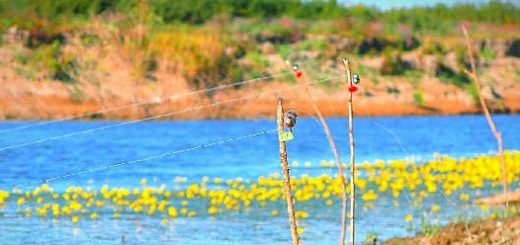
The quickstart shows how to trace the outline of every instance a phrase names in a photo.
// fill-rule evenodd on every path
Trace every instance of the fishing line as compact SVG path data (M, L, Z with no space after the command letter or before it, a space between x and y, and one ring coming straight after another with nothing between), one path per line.
M296 89L304 85L324 82L336 79L344 76L328 78L316 81L313 81L293 86L289 88L280 90L256 93L250 95L244 96L222 101L204 105L161 114L141 119L123 122L111 125L104 126L80 131L73 132L66 134L45 138L33 141L15 145L8 146L0 148L0 151L19 148L32 145L48 142L79 135L90 133L117 127L134 124L161 118L169 116L198 110L228 103L230 103L255 97L262 95L275 93L279 93Z
M16 127L10 128L4 130L0 130L0 134L3 134L24 129L47 125L56 123L85 117L110 112L142 105L151 104L160 104L166 101L173 100L198 94L205 93L213 92L230 88L250 83L253 83L276 77L282 77L293 73L289 72L285 72L278 74L270 75L256 78L218 86L210 88L196 90L180 94L172 95L167 97L155 99L140 101L128 104L121 105L110 108L100 110L86 113L78 115L61 118L48 121L44 121L32 124L29 124Z
M48 183L80 175L109 170L109 169L142 162L164 157L171 156L201 149L233 142L255 137L275 132L278 130L276 128L271 130L267 130L261 131L246 135L229 138L209 143L202 144L187 148L159 154L153 155L143 158L132 160L118 162L110 164L105 166L90 168L86 168L82 170L68 174L43 179L39 181L25 183L23 184L12 185L7 189L11 189L20 186L39 185Z
M385 126L384 125L373 120L368 120L369 122L378 127L381 128L391 135L394 140L399 146L402 152L403 153L408 156L409 154L399 136L391 129ZM373 117L370 112L370 109L368 112L369 116L368 114L369 117ZM369 106L368 108L370 108Z

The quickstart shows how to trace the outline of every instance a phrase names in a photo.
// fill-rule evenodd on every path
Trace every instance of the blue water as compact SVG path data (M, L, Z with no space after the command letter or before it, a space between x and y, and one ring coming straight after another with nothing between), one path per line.
M134 124L18 148L0 151L0 188L54 177L72 173L88 168L100 167L123 161L139 159L158 154L185 149L195 146L275 128L275 122L271 120L225 120L215 121L150 122ZM356 154L358 163L365 161L417 158L430 159L435 152L456 157L491 153L496 151L496 144L483 116L457 116L453 117L401 117L359 118L355 119ZM203 176L227 178L256 178L279 170L277 135L271 133L260 136L147 161L74 177L61 182L81 185L90 179L117 185L138 184L139 180L144 177L162 182L171 180L174 176L183 176L199 181ZM311 118L299 120L294 132L296 138L288 143L289 160L302 163L309 160L316 167L321 160L333 160L326 138L318 121ZM118 122L65 122L3 134L0 138L0 148L79 131L111 125ZM520 116L495 116L497 127L502 131L505 149L520 149ZM347 120L339 118L327 119L343 161L347 162L348 152ZM2 122L0 130L27 124L32 122Z
M0 189L10 189L15 186L25 189L35 188L34 182L126 161L139 159L266 130L275 129L275 122L271 120L223 120L211 121L151 122L134 124L33 145L0 151ZM291 236L286 231L287 217L282 216L275 218L254 212L244 212L215 218L203 217L192 219L179 219L167 229L145 217L135 217L115 222L107 219L94 222L80 222L77 227L65 222L56 223L35 219L24 219L14 216L0 219L0 236L10 234L17 243L28 241L38 241L42 243L121 243L121 235L131 243L147 242L152 243L173 242L195 244L222 243L287 243ZM253 179L279 171L279 158L276 134L271 133L254 137L109 169L65 178L50 183L54 189L61 190L71 185L98 187L104 184L114 187L139 187L139 180L146 177L151 185L169 183L177 176L187 177L189 181L199 181L204 176L228 179L239 177ZM359 118L355 119L356 154L358 163L366 161L412 158L417 159L431 159L436 152L456 157L495 153L496 145L483 116L433 117L401 117ZM328 144L319 122L312 118L300 118L294 132L295 138L287 144L290 163L297 160L301 165L308 160L317 168L292 168L292 175L310 174L315 175L323 173L335 174L336 170L319 168L319 161L333 159ZM0 134L0 148L31 142L50 137L115 124L119 122L63 122ZM410 235L402 223L403 211L388 212L389 208L381 207L360 218L359 238L375 232L383 238L399 235ZM338 223L335 212L330 210L313 216L302 224L308 228L302 239L308 243L320 241L330 244L337 243ZM520 150L520 116L514 115L495 116L498 129L502 132L506 149ZM343 161L347 163L348 153L347 121L342 118L329 118L328 122L339 149ZM35 122L1 122L0 130L17 127ZM452 212L446 212L447 218L464 207L453 207Z
M403 8L424 7L430 7L434 6L438 4L442 4L448 6L452 6L456 4L474 4L476 5L485 4L491 1L489 0L424 0L420 1L400 0L389 1L373 0L343 0L339 2L349 5L357 5L361 4L366 6L375 7L383 11L393 9ZM520 6L519 2L515 0L504 0L501 2L506 2L511 3L517 6Z

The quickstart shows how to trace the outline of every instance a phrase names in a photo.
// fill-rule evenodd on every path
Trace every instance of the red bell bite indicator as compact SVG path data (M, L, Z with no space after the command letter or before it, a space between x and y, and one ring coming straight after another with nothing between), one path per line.
M353 85L351 85L351 87L350 85L348 89L349 91L349 92L353 93L357 91L358 90L357 86Z

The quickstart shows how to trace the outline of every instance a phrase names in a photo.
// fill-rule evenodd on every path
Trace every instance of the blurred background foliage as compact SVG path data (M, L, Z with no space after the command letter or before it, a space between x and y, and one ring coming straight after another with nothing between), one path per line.
M14 26L29 33L24 45L31 50L17 53L16 60L29 74L37 67L48 69L50 78L73 84L82 70L81 58L64 48L71 36L79 35L84 46L102 46L112 42L127 53L132 62L136 79L154 80L154 74L165 61L174 63L169 69L175 71L180 70L193 86L212 86L225 79L236 80L254 77L274 71L272 55L291 60L311 59L320 63L336 59L341 54L347 53L359 56L382 57L383 61L378 70L380 75L401 76L412 70L427 71L402 58L407 51L419 50L421 55L442 57L454 52L457 64L452 66L439 63L431 74L460 87L467 86L469 80L462 71L466 65L463 46L452 37L460 38L458 26L461 22L469 23L476 30L473 38L480 40L501 38L511 40L518 37L518 32L508 30L520 27L520 8L511 3L500 1L493 1L483 4L460 3L449 6L440 4L430 7L419 7L381 11L375 8L360 5L348 6L334 0L172 0L0 0L0 31L5 32ZM108 41L92 28L92 22L104 22L103 27L116 33L114 40ZM483 58L488 61L496 58L496 49L483 45L481 51Z
M151 11L161 18L164 23L181 22L200 24L220 15L248 18L272 18L287 16L302 19L334 19L352 17L361 22L366 22L376 20L392 23L405 23L410 25L415 29L436 29L438 22L465 20L469 21L488 22L498 24L520 24L520 11L511 3L496 1L492 1L487 4L476 5L465 3L456 4L451 7L441 4L431 7L419 7L408 9L394 9L387 11L380 11L374 8L362 6L346 6L334 0L313 0L309 1L291 0L284 1L272 0L167 0L147 0ZM57 0L53 1L41 0L1 0L0 7L2 17L10 21L23 19L29 23L33 19L42 18L56 22L73 19L85 19L109 11L128 13L140 5L141 0Z

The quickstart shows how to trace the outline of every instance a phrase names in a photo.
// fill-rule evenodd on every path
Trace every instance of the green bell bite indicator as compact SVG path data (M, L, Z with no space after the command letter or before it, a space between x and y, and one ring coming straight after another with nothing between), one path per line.
M292 132L285 132L279 135L281 141L289 141L293 139L294 138L294 134L293 136Z

